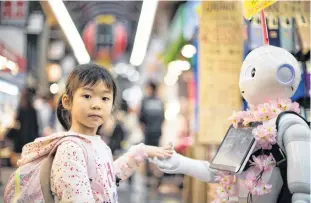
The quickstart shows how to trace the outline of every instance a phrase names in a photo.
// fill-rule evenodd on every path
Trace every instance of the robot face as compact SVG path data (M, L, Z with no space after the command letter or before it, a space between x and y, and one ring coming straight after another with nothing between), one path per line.
M240 74L239 86L242 95L247 102L254 105L281 98L290 98L295 92L301 79L301 70L297 61L289 52L284 49L273 46L262 46L250 52L243 62Z

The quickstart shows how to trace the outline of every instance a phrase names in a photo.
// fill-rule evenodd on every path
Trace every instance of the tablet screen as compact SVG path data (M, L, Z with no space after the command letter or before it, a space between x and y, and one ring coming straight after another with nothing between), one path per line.
M211 163L211 168L213 168L221 170L225 170L233 172L237 172L243 164L248 154L252 147L255 142L255 139L252 133L253 128L255 127L251 127L243 128L235 128L231 127L227 133Z

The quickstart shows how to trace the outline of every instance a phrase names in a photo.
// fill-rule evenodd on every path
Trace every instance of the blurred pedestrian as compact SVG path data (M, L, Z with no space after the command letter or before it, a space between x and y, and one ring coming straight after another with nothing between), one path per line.
M33 142L39 135L39 129L37 113L33 105L33 93L28 89L24 89L21 93L20 101L16 116L14 123L6 136L13 141L13 152L11 156L11 164L16 167L16 163L19 158L22 151L23 146L28 143Z
M158 85L150 80L147 84L145 91L145 96L142 101L140 113L139 118L142 130L144 132L145 140L145 145L159 146L159 142L162 134L162 125L164 121L164 105L160 98L157 95ZM146 161L146 170L147 182L147 186L151 185L154 179L154 175L150 163ZM160 182L160 179L157 180Z

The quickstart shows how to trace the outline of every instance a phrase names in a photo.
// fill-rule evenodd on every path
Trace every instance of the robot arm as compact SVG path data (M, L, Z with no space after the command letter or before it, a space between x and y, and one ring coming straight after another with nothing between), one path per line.
M278 142L286 152L287 156L287 181L290 192L293 193L292 202L295 203L310 203L310 147L311 149L310 140L310 130L307 124L300 118L296 115L292 114L285 114L280 120L279 125L278 138Z
M177 153L174 153L173 156L168 159L162 160L156 159L150 160L158 166L160 170L166 173L171 174L182 174L186 175L191 176L199 180L206 182L215 182L216 171L212 169L209 168L210 163L207 161L196 160L185 157Z

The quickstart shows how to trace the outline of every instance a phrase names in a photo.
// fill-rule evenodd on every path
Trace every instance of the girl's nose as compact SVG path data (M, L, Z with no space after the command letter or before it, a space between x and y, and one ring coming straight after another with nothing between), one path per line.
M94 110L100 110L101 109L101 105L99 101L94 101L91 105L91 109Z
M92 110L100 110L101 109L100 106L101 105L93 104L91 107Z

